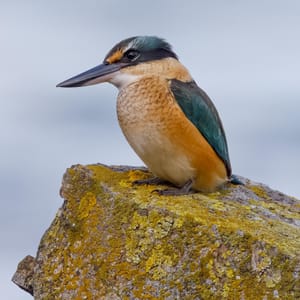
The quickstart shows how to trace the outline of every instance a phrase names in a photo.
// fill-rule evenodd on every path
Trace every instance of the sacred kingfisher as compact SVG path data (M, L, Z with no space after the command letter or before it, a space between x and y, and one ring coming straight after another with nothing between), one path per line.
M108 82L116 86L119 90L117 101L117 113L120 126L128 142L137 154L157 178L171 183L180 189L170 189L159 191L164 195L172 195L185 194L193 191L210 192L214 191L225 183L232 181L232 174L226 138L222 123L218 113L212 101L202 89L198 87L188 71L179 61L171 46L163 39L153 36L136 36L121 41L110 50L102 64L60 83L57 87L79 87ZM146 181L140 180L149 184L152 180Z

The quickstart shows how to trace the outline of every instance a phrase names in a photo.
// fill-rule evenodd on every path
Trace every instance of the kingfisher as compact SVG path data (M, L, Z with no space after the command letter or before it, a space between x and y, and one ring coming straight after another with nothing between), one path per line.
M105 57L103 63L58 84L57 87L79 87L108 82L117 87L119 91L117 99L117 115L120 126L128 142L155 177L150 179L137 181L137 183L157 183L161 180L171 183L174 187L158 191L162 195L180 195L195 192L213 192L228 182L236 183L237 179L232 176L232 172L225 133L220 117L212 101L208 96L196 83L185 66L181 64L170 44L163 39L155 36L135 36L123 40L114 46Z

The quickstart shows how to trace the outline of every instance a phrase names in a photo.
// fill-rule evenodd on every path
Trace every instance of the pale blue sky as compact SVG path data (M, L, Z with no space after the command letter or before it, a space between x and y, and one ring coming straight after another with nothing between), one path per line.
M35 255L40 238L50 223L62 202L58 195L62 176L65 169L73 164L102 163L110 164L141 165L141 162L130 148L122 135L117 123L115 108L116 88L107 84L77 89L55 89L57 83L100 63L110 48L120 40L135 35L157 35L167 39L200 86L206 91L216 104L224 124L234 173L265 183L288 194L299 197L300 139L299 105L300 91L300 43L299 39L300 17L300 2L296 0L280 1L273 0L251 1L127 1L54 1L9 1L0 4L0 94L1 108L0 112L1 166L0 180L1 190L1 253L0 286L3 299L32 299L9 281L19 261L27 254Z

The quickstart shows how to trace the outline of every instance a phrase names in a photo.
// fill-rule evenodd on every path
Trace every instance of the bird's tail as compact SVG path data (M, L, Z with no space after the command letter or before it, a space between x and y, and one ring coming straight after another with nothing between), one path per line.
M236 185L245 185L238 177L237 175L232 174L229 180L230 183Z

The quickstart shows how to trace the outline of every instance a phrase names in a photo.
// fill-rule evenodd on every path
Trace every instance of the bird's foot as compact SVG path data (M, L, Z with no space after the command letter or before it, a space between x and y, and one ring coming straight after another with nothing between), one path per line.
M138 185L164 185L168 183L168 182L157 177L152 177L154 178L150 178L138 180L133 181L133 184Z
M178 188L170 188L162 190L156 190L152 191L155 192L159 194L159 195L168 196L177 196L190 194L195 192L192 189L193 182L191 179L187 181L182 187Z

